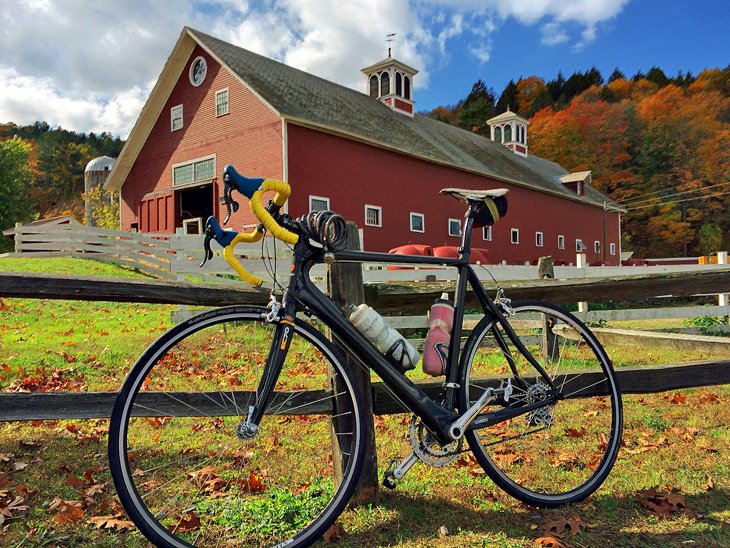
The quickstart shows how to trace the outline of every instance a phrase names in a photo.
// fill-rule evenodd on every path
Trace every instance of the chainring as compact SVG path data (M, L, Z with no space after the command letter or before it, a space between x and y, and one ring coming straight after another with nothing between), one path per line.
M421 422L415 414L411 419L409 430L409 434L410 442L414 452L419 459L430 466L437 467L443 467L454 461L462 452L463 438L452 442L446 445L442 445L435 439Z

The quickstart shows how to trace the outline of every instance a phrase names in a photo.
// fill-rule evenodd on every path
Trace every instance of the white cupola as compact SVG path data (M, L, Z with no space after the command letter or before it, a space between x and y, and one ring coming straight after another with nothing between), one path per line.
M361 70L367 77L367 93L373 98L378 99L395 111L413 117L414 113L414 104L412 92L413 88L413 78L419 71L391 57L389 48L388 57Z
M505 112L486 121L490 127L491 133L491 140L500 143L504 145L515 153L525 157L528 155L527 136L527 126L530 122L509 109Z

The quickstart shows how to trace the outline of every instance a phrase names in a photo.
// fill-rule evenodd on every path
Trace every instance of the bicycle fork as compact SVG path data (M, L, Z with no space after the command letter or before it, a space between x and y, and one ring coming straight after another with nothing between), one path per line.
M257 434L259 425L272 398L276 383L282 370L283 364L288 352L294 332L294 317L286 316L278 322L273 336L270 349L264 367L261 379L256 390L255 403L248 408L246 418L241 420L236 429L236 435L242 439L248 439L253 437ZM272 321L274 318L266 317L263 321Z

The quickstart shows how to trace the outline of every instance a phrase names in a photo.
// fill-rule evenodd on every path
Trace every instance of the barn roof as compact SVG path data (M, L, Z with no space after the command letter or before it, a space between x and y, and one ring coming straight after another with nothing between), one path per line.
M157 93L168 95L182 70L189 54L197 43L232 72L279 115L288 121L357 139L434 162L485 175L500 180L560 195L570 199L602 206L607 202L616 207L606 196L589 186L583 196L577 196L559 180L569 172L557 164L534 156L521 157L503 146L479 135L421 115L410 117L395 112L379 101L365 94L286 65L201 32L185 27L125 147L135 158L155 121L141 121L145 115L153 114L155 104L165 105L166 96L154 100ZM133 162L124 149L107 183L108 188L119 190Z

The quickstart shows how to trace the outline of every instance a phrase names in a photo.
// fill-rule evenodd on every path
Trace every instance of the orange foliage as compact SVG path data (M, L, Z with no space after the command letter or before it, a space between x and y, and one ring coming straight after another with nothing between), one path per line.
M618 78L612 82L607 85L608 89L613 93L617 100L623 100L627 99L631 96L631 92L633 88L633 82L627 80L623 78Z
M530 76L530 77L519 80L516 85L516 103L517 112L522 113L528 112L536 96L545 86L545 82L542 78L535 76Z

